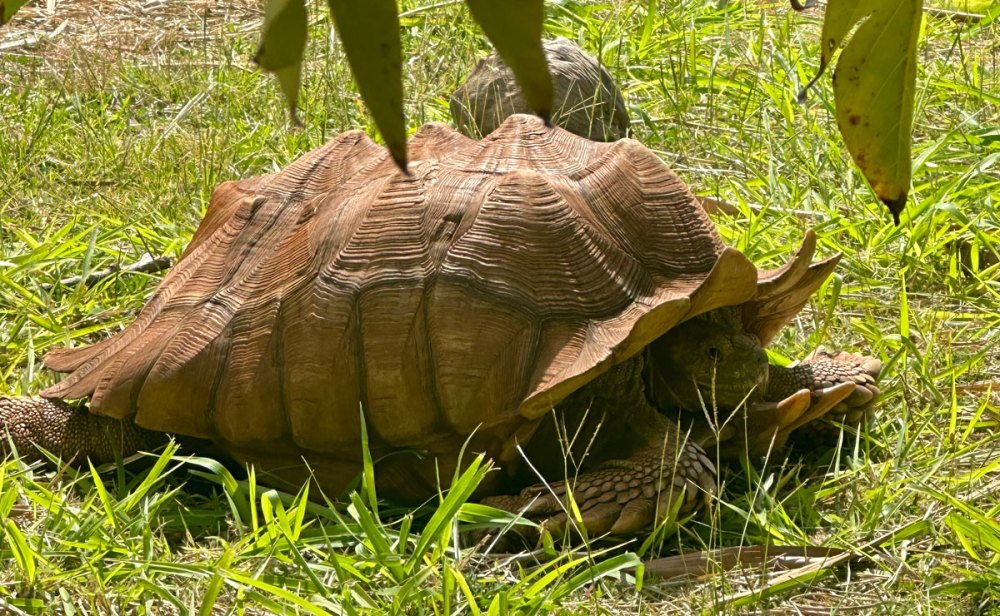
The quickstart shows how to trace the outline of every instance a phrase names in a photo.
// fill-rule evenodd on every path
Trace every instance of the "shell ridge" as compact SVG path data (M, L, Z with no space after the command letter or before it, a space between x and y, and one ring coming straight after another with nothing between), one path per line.
M187 310L187 318L181 321L181 327L161 341L159 358L154 364L150 373L160 378L169 376L172 370L199 353L219 335L240 311L251 312L282 292L282 285L273 283L288 276L287 264L279 263L273 258L285 239L299 226L297 216L289 225L288 206L298 204L291 200L276 204L272 199L260 198L254 200L247 214L248 221L235 241L245 239L238 253L225 260L214 290L204 294ZM265 292L259 292L256 283L263 278ZM271 274L278 274L277 281Z
M192 285L190 289L194 297L192 302L179 304L176 311L183 315L170 331L161 333L155 341L150 340L146 370L131 404L138 412L139 400L156 400L153 393L167 387L193 362L207 353L211 356L217 346L224 346L225 362L230 361L232 338L226 335L238 313L252 314L282 292L282 284L275 284L287 271L278 271L275 277L272 270L288 265L275 262L274 255L292 231L298 227L300 218L281 214L295 209L286 207L295 200L276 203L274 199L259 197L241 210L247 221L233 243L240 248L234 255L230 249L221 251L222 260L215 268L217 275L209 277L216 283L209 288L205 284L200 291ZM205 422L213 421L214 400L219 385L218 378L206 394L209 398L203 400ZM137 421L150 422L157 413L166 412L155 406L139 414ZM183 433L183 425L169 428ZM256 291L261 287L267 289L263 294ZM203 275L210 270L198 268ZM263 251L262 246L271 247Z
M276 346L279 338L276 334L281 302L280 296L272 296L255 310L242 310L233 315L222 335L229 341L229 350L220 382L212 396L214 412L211 419L218 432L227 442L244 445L266 440L266 435L276 438L289 433L285 413L274 403L281 400L280 383L277 373L281 368ZM274 434L276 420L282 427Z

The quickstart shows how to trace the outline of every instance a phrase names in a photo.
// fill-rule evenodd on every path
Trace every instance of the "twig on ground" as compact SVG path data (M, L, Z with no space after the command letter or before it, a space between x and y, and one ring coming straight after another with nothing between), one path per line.
M958 11L931 7L925 7L923 12L933 17L941 18L963 23L970 22L974 23L982 20L986 15L975 13Z
M970 383L963 385L956 385L954 388L956 393L964 394L967 393L974 393L995 392L1000 391L1000 382L994 381L983 381ZM947 394L951 392L951 387L939 387L938 390L940 393Z
M731 203L723 199L702 196L698 198L704 210L710 214L724 214L730 216L735 216L739 215L739 211L737 207ZM818 219L823 217L822 213L806 210L791 209L774 207L769 207L768 210L790 214L799 218L812 219ZM757 204L747 204L752 211L759 213L765 209L765 206Z
M651 560L644 563L645 575L665 579L679 578L696 579L722 572L727 572L738 567L759 572L763 570L776 571L797 570L808 565L827 562L834 558L839 563L852 556L848 551L834 548L807 546L739 546L681 554L674 556Z
M125 266L113 264L104 269L91 272L86 277L76 276L61 279L58 284L65 286L73 286L82 283L86 286L90 286L103 279L120 272L155 273L169 268L172 264L172 260L168 257L154 257L148 253L144 253L138 262ZM47 291L52 289L56 284L47 283L42 285L42 289Z

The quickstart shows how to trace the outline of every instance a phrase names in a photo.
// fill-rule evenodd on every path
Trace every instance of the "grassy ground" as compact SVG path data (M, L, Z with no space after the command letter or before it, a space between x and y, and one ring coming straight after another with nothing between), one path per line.
M851 165L834 129L828 80L801 106L796 91L815 71L817 18L789 13L783 6L678 0L646 16L647 3L550 3L548 32L571 37L602 58L622 83L634 113L636 137L663 156L699 193L733 203L739 214L716 216L724 237L764 266L786 257L808 227L817 228L822 253L845 252L839 272L775 345L789 359L822 345L864 350L884 360L883 401L869 431L844 434L844 448L811 457L754 461L723 472L724 499L652 547L635 543L499 560L480 547L458 550L453 538L461 491L410 515L360 494L347 506L323 506L237 478L209 460L183 458L171 450L143 465L54 473L7 460L0 468L0 613L476 613L666 613L696 611L803 613L988 613L997 611L1000 491L997 386L1000 381L1000 295L997 230L1000 225L1000 47L995 23L928 20L921 48L913 202L896 229ZM313 6L307 82L301 108L304 130L288 126L275 84L249 65L260 15L252 2L77 2L59 2L54 16L32 7L0 33L0 394L31 392L52 381L38 360L51 347L99 339L130 320L158 280L149 274L114 275L91 287L59 284L59 279L138 260L142 253L177 256L192 235L215 183L277 169L342 130L370 126L329 32L325 12ZM409 124L448 119L446 97L487 47L457 3L405 3ZM788 585L761 568L678 585L628 571L637 559L724 546L760 544L842 547L852 559Z

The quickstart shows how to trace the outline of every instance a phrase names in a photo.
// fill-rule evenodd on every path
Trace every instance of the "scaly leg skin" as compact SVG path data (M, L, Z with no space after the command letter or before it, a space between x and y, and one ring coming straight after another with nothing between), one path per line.
M20 456L30 460L47 461L39 447L69 462L81 463L88 458L95 464L114 462L116 454L125 457L142 450L153 450L167 441L167 435L142 429L132 422L94 415L81 406L74 406L62 401L35 397L0 397L0 453L9 453L11 441Z
M682 515L701 507L715 491L715 468L702 449L688 438L674 422L657 412L645 396L642 374L643 358L639 356L622 363L569 397L557 406L554 416L546 418L525 447L525 455L548 483L537 483L512 496L499 496L483 499L485 504L514 512L522 512L558 537L572 524L569 501L571 496L579 510L588 536L632 534L651 527L665 517L676 505ZM520 486L538 480L538 476L521 474Z
M647 449L628 459L607 461L594 470L580 475L574 480L535 485L527 488L517 495L485 498L482 503L508 511L521 513L529 518L541 521L541 526L559 538L572 520L569 498L575 501L588 536L633 534L651 528L666 517L678 505L678 515L685 515L702 507L715 490L715 468L701 449L692 443L686 443L676 461L664 459L658 449ZM673 447L668 445L664 450L668 453Z
M821 392L842 383L855 383L856 389L844 402L843 410L860 411L855 416L860 418L865 410L871 407L880 394L875 384L880 374L882 366L878 359L845 352L832 353L821 347L817 351L795 366L788 368L770 366L768 386L766 398L770 400L782 399L801 389L808 389L814 392Z
M844 384L854 384L854 388L847 397L824 409L817 408L821 413L810 411L788 431L795 431L795 440L803 440L814 445L818 442L833 442L840 430L836 424L859 426L865 423L880 395L876 382L883 366L878 359L845 352L832 353L821 347L797 365L790 368L771 367L767 399L778 399L791 390L808 389L815 401Z

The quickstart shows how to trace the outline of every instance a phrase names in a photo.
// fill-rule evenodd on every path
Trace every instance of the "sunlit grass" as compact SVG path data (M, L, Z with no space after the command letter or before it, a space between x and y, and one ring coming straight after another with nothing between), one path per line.
M862 181L836 134L827 79L800 106L795 95L816 69L818 21L779 6L685 1L670 3L551 3L548 32L575 39L605 62L622 83L632 110L636 137L663 156L699 194L726 200L739 214L716 216L723 237L762 265L774 266L792 252L808 227L817 229L822 254L845 253L838 272L775 345L775 351L794 360L821 344L865 351L884 360L883 401L871 429L844 433L840 450L725 469L723 502L650 545L596 543L581 554L546 546L537 553L506 560L484 555L486 544L461 545L455 532L494 514L463 501L486 468L471 468L448 493L414 512L380 502L365 488L334 506L335 495L283 494L212 462L173 451L122 468L44 471L10 460L0 467L0 611L39 613L539 613L561 608L573 613L778 609L937 613L946 610L997 609L998 487L996 386L1000 383L1000 253L996 236L1000 225L1000 82L996 23L928 19L921 52L912 204L898 229ZM307 78L300 111L306 128L290 127L274 82L251 69L254 24L202 27L199 15L177 17L197 36L151 43L138 54L113 40L75 47L61 39L0 54L0 393L32 392L53 380L38 360L51 347L100 339L130 321L158 280L154 275L121 273L89 287L58 285L58 280L153 254L177 257L196 227L214 184L279 168L344 129L373 127L354 93L339 49L330 43L325 12L314 6ZM427 121L448 121L446 98L487 46L457 5L407 2L405 45L414 59L406 68L409 129ZM736 575L672 586L633 570L638 560L679 551L761 543L839 547L857 555L851 563L785 588Z

